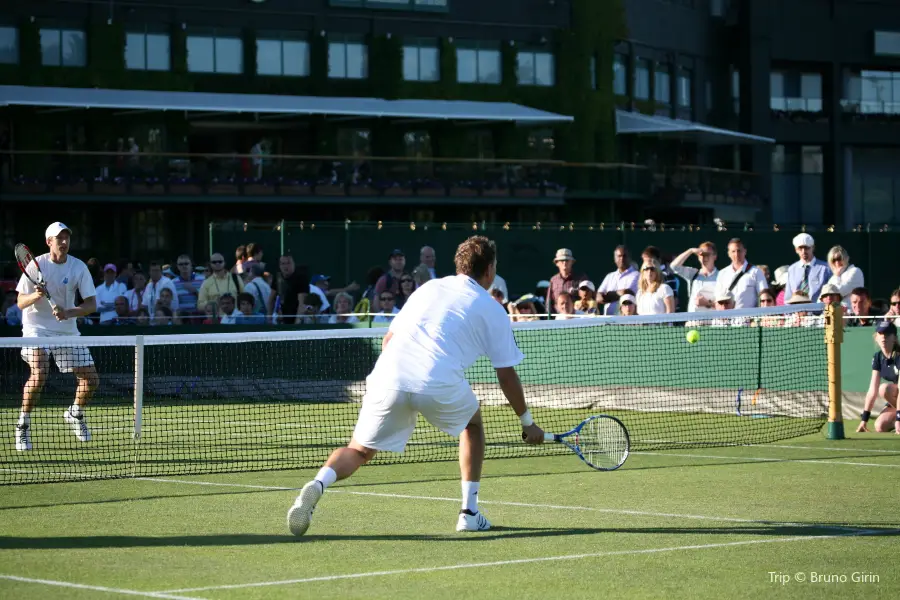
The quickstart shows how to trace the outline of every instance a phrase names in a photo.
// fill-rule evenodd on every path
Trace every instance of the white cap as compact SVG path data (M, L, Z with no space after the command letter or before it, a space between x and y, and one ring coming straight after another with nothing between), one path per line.
M776 269L774 275L774 283L782 286L786 286L788 281L788 277L789 267L785 265L786 266L781 266Z
M45 232L45 239L53 238L63 231L67 231L71 234L72 232L70 228L63 223L59 222L55 222L48 226Z
M636 302L635 299L634 295L630 294L625 294L621 296L620 296L619 300L618 300L620 304L625 303L623 302L629 301L634 304Z
M798 248L802 246L814 247L814 240L812 236L806 233L801 233L793 238L793 244L794 248Z
M585 280L580 283L578 287L581 288L588 288L591 292L597 291L593 282L589 280Z
M722 302L726 302L734 300L734 294L729 290L725 290L716 295L715 300L717 303Z

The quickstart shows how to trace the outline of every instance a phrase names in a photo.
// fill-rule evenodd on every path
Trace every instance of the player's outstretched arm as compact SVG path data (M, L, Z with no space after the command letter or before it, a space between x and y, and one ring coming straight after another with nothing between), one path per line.
M512 408L522 421L523 431L526 435L525 442L531 444L538 444L544 442L544 431L534 423L526 403L521 382L514 367L496 368L497 376L501 389Z

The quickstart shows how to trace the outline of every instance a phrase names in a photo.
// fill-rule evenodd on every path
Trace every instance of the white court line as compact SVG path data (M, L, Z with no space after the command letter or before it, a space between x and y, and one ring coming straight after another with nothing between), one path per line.
M891 468L900 468L900 464L861 463L857 462L808 459L794 459L751 457L739 455L716 455L694 454L685 454L671 453L664 451L656 451L654 452L633 452L630 454L652 456L661 456L685 458L704 458L709 459L732 460L739 459L740 461L755 462L801 463L816 464L857 466Z
M762 525L773 525L841 530L855 532L866 531L859 528L803 523L757 520L701 515L653 512L619 509L517 502L479 499L479 504L572 511L581 511L638 516L674 518L689 520L702 520ZM215 482L211 482L157 478L134 478L139 480L166 483L219 487L230 487L279 491L299 491L299 488ZM327 493L389 498L449 502L460 502L459 498L367 492L330 488Z
M812 450L835 451L857 452L870 453L900 454L900 446L896 450L874 449L848 448L828 447L818 447L787 445L763 444L748 444L743 446L744 447L776 448L795 449Z
M174 600L202 600L201 598L176 595L166 592L146 592L135 590L81 584L52 580L39 579L0 574L0 580L6 580L24 583L38 584L52 586L103 592L115 594L136 596Z
M818 540L869 535L881 535L898 533L900 530L876 531L864 530L856 532L832 535L812 536L798 536L772 539L752 540L696 545L691 545L633 550L610 551L602 552L496 561L477 563L467 563L443 566L356 573L274 581L189 588L165 591L161 593L174 593L237 589L283 585L385 576L436 572L443 571L559 561L564 561L613 556L651 554L689 550L698 550L760 544L781 543L810 540Z

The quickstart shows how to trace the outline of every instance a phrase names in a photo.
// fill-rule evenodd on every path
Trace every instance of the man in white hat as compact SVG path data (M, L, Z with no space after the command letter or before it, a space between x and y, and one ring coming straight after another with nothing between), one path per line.
M784 297L787 303L794 294L802 294L810 298L819 298L822 287L831 276L831 270L826 262L814 257L814 240L812 236L802 232L793 238L793 245L800 259L789 267Z
M550 279L550 285L547 292L545 307L549 314L556 306L556 299L557 295L564 291L577 298L577 290L580 282L589 279L585 274L581 273L575 274L574 269L575 259L571 250L566 248L560 248L556 253L554 260L559 272Z
M19 293L17 304L23 312L23 338L48 338L79 335L76 319L96 312L96 292L91 275L85 263L69 254L71 231L65 224L56 221L45 230L45 239L50 252L34 258L45 280L45 286L36 286L23 274L16 289ZM77 385L74 404L65 410L63 418L72 428L77 439L82 442L90 441L91 436L84 413L84 408L98 385L99 380L89 349L83 346L52 347L22 347L21 356L30 368L30 375L24 387L22 407L15 431L16 450L27 451L32 449L30 433L31 413L36 400L50 373L50 357L52 356L60 372L75 374ZM83 303L76 308L74 302L76 292L80 293Z

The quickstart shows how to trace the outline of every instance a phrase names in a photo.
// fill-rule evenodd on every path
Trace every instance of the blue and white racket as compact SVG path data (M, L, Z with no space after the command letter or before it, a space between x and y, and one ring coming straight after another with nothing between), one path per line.
M545 433L545 441L561 443L569 448L591 468L602 471L610 471L615 470L622 466L627 459L630 451L630 439L627 429L621 421L614 417L606 415L591 416L569 432L561 434ZM527 436L523 432L523 439Z

